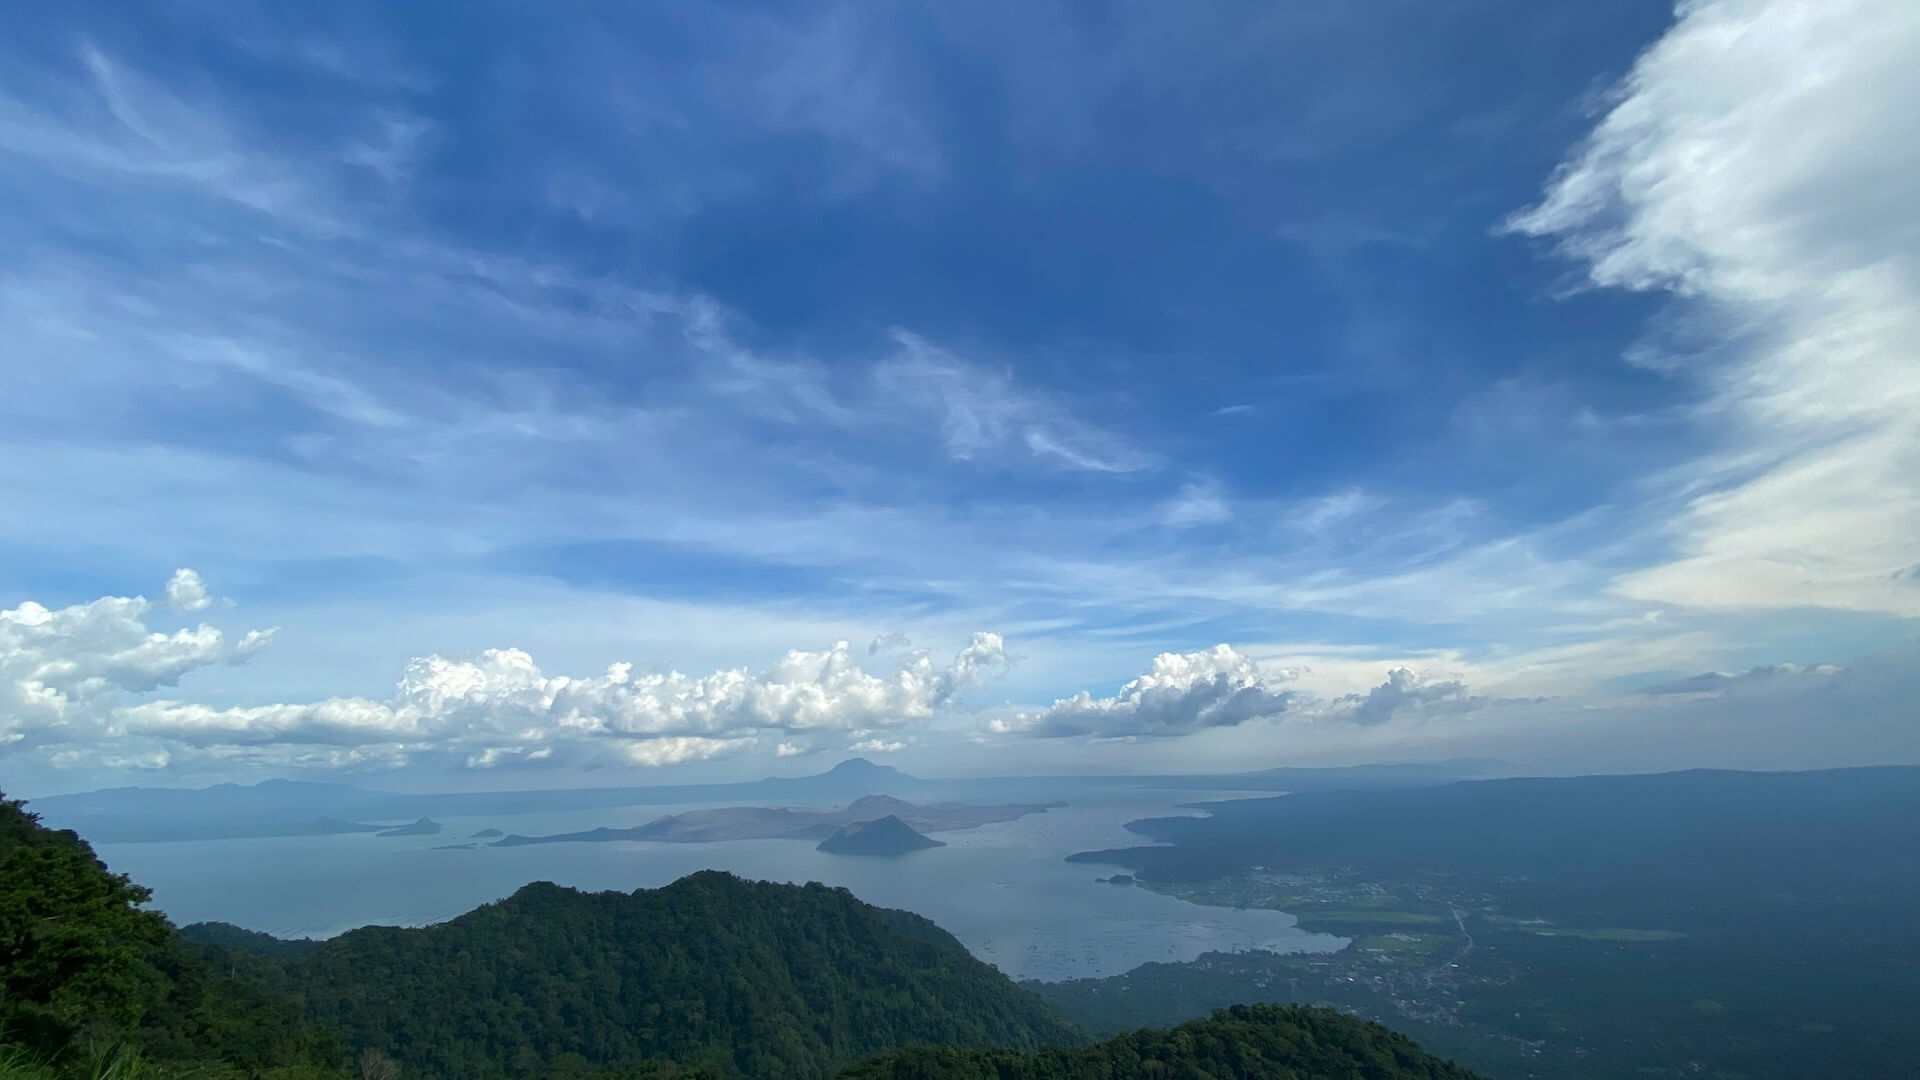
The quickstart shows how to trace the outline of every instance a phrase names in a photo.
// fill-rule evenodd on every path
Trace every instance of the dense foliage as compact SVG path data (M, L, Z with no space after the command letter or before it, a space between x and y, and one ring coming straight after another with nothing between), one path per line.
M1383 1027L1328 1010L1293 1006L1251 1005L1231 1008L1169 1030L1136 1031L1090 1047L1057 1048L1026 1055L997 1050L915 1048L882 1056L842 1072L842 1080L1130 1080L1149 1077L1170 1080L1309 1080L1313 1078L1384 1080L1470 1080L1471 1072L1427 1054L1409 1040Z
M150 894L120 875L110 874L75 833L47 830L16 801L0 803L0 1028L10 1040L41 1049L61 1049L90 1024L120 1031L134 1026L163 990L162 962L170 930L161 915L138 908Z
M222 1065L250 1071L336 1059L332 1042L299 1020L297 1009L210 971L196 951L177 940L163 915L143 908L149 891L108 870L75 833L46 829L19 802L0 800L0 1041L9 1061L59 1062L84 1053L143 1051L147 1057L167 1061L196 1060L209 1070Z
M365 928L292 955L234 957L260 984L303 1004L307 1015L352 1044L387 1052L413 1075L477 1078L530 1075L564 1062L610 1066L666 1059L746 1076L816 1077L873 1052L915 1043L1028 1049L1081 1038L1075 1028L920 916L863 905L844 890L748 882L720 872L702 872L659 890L589 894L541 882L444 924L419 929Z

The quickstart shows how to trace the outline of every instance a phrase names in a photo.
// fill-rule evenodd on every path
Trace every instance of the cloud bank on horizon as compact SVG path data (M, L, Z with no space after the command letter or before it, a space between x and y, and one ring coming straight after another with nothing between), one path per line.
M409 768L762 770L774 760L857 749L956 769L1230 767L1477 753L1595 767L1915 760L1920 566L1920 145L1905 134L1920 80L1920 10L1897 0L1629 2L1558 19L1514 1L1466 15L1377 0L1333 13L1140 8L1097 26L1049 4L926 10L829 4L782 13L585 6L560 21L482 6L455 28L382 5L345 5L324 22L279 4L87 18L36 8L0 48L0 237L14 256L0 278L8 392L1 396L0 779Z

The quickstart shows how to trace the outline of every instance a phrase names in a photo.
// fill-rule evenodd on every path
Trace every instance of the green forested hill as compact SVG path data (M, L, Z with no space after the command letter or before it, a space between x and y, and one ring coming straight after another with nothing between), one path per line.
M916 1043L1025 1049L1080 1040L1079 1033L1031 994L972 956L948 934L916 915L870 907L844 890L748 882L719 872L700 872L659 890L588 894L541 882L444 924L418 929L366 928L289 956L235 958L266 987L301 1003L307 1015L354 1046L379 1048L415 1075L468 1078L521 1076L580 1059L600 1066L653 1059L702 1064L749 1076L818 1076L877 1051Z
M1470 1080L1472 1073L1430 1055L1411 1041L1381 1026L1325 1009L1294 1006L1252 1005L1231 1008L1169 1030L1137 1031L1091 1047L1051 1049L1033 1054L946 1048L915 1048L878 1057L842 1072L841 1080L1128 1080L1152 1078L1171 1080L1348 1080L1353 1077L1368 1080Z

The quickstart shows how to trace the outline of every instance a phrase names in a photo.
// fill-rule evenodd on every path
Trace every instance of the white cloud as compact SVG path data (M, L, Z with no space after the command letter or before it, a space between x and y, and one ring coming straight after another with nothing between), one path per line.
M0 613L0 741L49 748L56 763L178 759L185 753L264 763L325 761L357 765L425 760L471 767L546 761L586 764L607 760L652 765L715 757L751 748L766 732L831 734L877 752L906 746L899 729L924 723L1008 661L1004 643L996 634L979 633L943 667L922 652L912 654L892 673L869 673L855 664L847 641L818 652L791 650L762 674L734 668L696 677L676 672L638 673L631 663L613 663L598 677L546 674L527 652L491 648L468 660L432 655L411 661L390 698L336 697L314 702L221 707L183 700L130 701L130 697L174 684L193 669L242 661L270 641L271 631L250 631L230 650L212 625L166 633L147 628L148 600L112 597L55 611L31 602Z
M1362 700L1393 679L1394 671L1406 668L1413 683L1460 682L1489 698L1471 697L1477 703L1527 701L1550 696L1582 698L1604 693L1620 681L1646 680L1646 673L1709 665L1735 647L1725 638L1713 632L1669 626L1664 619L1633 618L1554 628L1550 644L1530 642L1468 650L1456 647L1409 649L1380 644L1347 644L1327 642L1278 642L1241 645L1240 649L1268 668L1295 673L1288 685L1325 703Z
M491 649L468 661L432 656L412 660L391 699L334 698L311 704L283 704L216 709L191 703L159 702L127 707L115 720L116 733L197 747L303 744L357 748L393 760L433 758L483 767L518 761L566 760L585 764L601 758L603 748L631 763L653 765L708 758L748 748L764 731L838 733L874 748L887 741L870 732L924 722L1007 657L998 635L979 634L949 665L938 670L925 654L916 654L890 676L867 673L854 664L846 641L820 652L790 651L762 675L735 668L697 677L676 672L637 674L630 663L614 663L599 677L548 675L523 650Z
M1357 724L1374 725L1388 722L1404 711L1429 709L1439 705L1457 711L1472 707L1478 700L1468 694L1466 684L1456 679L1441 679L1403 667L1390 670L1386 681L1374 687L1365 695L1349 695L1334 702L1333 713Z
M253 655L265 648L278 633L278 627L261 629L251 629L245 632L240 641L233 647L233 657L240 659L244 659Z
M999 733L1027 732L1046 737L1089 735L1098 737L1182 735L1209 728L1239 725L1247 721L1282 714L1295 702L1296 692L1283 687L1285 675L1276 676L1230 646L1222 644L1211 649L1187 653L1163 653L1155 657L1147 672L1126 683L1115 696L1095 699L1086 691L1058 700L1044 711L997 717L989 721L990 729Z
M1466 715L1492 707L1534 703L1540 700L1475 695L1458 674L1444 676L1398 664L1383 663L1375 647L1315 647L1310 661L1331 670L1306 667L1306 653L1288 652L1288 661L1260 660L1224 643L1209 650L1156 655L1146 673L1125 684L1113 698L1095 698L1084 691L1041 710L1011 708L987 716L988 733L1067 737L1186 736L1285 715L1295 731L1378 726ZM1357 684L1364 692L1329 693L1328 687Z
M890 632L873 637L867 650L869 655L874 655L886 651L905 648L911 646L911 641L907 635L897 632Z
M1920 7L1905 0L1686 0L1674 27L1640 58L1588 140L1557 173L1540 204L1513 219L1513 230L1557 238L1563 251L1583 261L1592 285L1673 293L1696 337L1727 343L1711 355L1662 362L1663 367L1699 380L1709 394L1699 417L1724 441L1722 452L1672 475L1671 559L1617 577L1613 589L1629 599L1729 611L1815 607L1920 616L1920 436L1920 211L1911 179L1920 173L1920 141L1912 137L1912 103L1920 98Z
M1010 373L990 370L968 363L911 332L895 331L896 352L873 368L873 378L882 402L894 408L937 417L949 456L959 461L975 461L1022 450L1044 464L1082 471L1125 473L1151 468L1155 459L1118 435L1075 418L1062 406L1015 384Z
M219 664L242 662L251 652L227 648L221 630L206 624L170 632L151 630L146 623L154 604L137 597L108 597L55 610L31 601L0 612L0 745L23 743L31 745L97 737L128 696L175 686L190 672Z
M620 752L630 764L654 767L727 756L750 749L757 743L751 736L722 739L701 737L677 736L622 744ZM485 767L490 763L470 757L468 764L477 767ZM527 757L535 760L546 748L528 752ZM496 748L490 748L482 754L495 752Z
M198 573L190 568L177 569L165 586L165 595L168 603L175 611L190 612L199 612L210 606L211 602L203 582Z
M874 737L857 741L851 744L848 749L857 753L893 753L903 750L909 746L910 742L904 739L890 739Z
M1813 768L1920 760L1920 726L1912 722L1912 702L1920 692L1920 656L1911 650L1861 658L1834 670L1800 669L1798 676L1777 673L1755 679L1736 678L1726 691L1598 696L1530 702L1494 702L1436 723L1349 728L1343 735L1348 752L1391 745L1397 753L1429 757L1492 756L1549 772L1637 771L1696 767L1747 768Z
M1299 529L1311 533L1322 533L1335 526L1385 506L1385 500L1379 496L1355 489L1348 490L1306 501L1291 515L1291 520Z
M320 232L331 233L347 227L346 222L323 211L338 164L330 161L304 172L248 146L237 122L218 102L182 97L130 70L89 43L81 43L71 67L60 67L58 56L33 57L61 77L35 107L0 93L0 149L44 165L77 181L103 190L183 191ZM33 74L37 64L21 63L22 69Z
M1195 482L1185 485L1176 497L1162 507L1160 517L1163 524L1176 528L1183 528L1224 523L1233 518L1233 510L1215 484Z
M777 744L775 752L777 757L783 758L801 755L806 752L804 747L796 743L788 741L783 741Z
M1733 676L1713 674L1638 693L1592 692L1560 697L1510 697L1475 694L1464 678L1397 666L1365 692L1321 697L1299 687L1312 676L1290 670L1259 676L1266 692L1285 701L1261 714L1284 712L1285 723L1262 726L1257 739L1231 729L1231 722L1162 725L1153 730L1141 715L1158 706L1177 715L1223 700L1208 673L1225 669L1250 674L1244 653L1223 646L1207 652L1160 657L1151 672L1109 699L1077 695L1045 710L992 710L979 743L992 748L995 734L1086 735L1093 741L1074 742L1074 762L1128 763L1104 737L1180 734L1155 746L1153 767L1219 769L1222 754L1247 770L1275 765L1337 765L1376 761L1491 756L1528 771L1575 773L1704 767L1805 768L1920 760L1920 726L1911 722L1911 702L1920 691L1920 655L1911 650L1862 658L1842 667L1771 665ZM1354 658L1355 670L1335 673L1343 683L1378 661Z

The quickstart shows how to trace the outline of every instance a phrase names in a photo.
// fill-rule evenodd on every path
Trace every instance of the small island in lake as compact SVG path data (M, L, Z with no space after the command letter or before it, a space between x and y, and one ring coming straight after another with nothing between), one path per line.
M844 825L817 846L817 850L834 854L881 856L895 856L918 850L945 845L916 831L897 816L889 815L876 820Z
M1125 886L1130 886L1136 883L1135 876L1127 874L1116 874L1110 877L1095 879L1096 883L1104 883Z
M493 828L486 828L471 834L471 839L489 839L502 837L504 834L501 829Z
M476 844L469 842L435 846L434 850L475 850L477 846Z
M376 837L396 837L436 835L442 831L443 825L423 816L415 822L383 830L376 833Z

